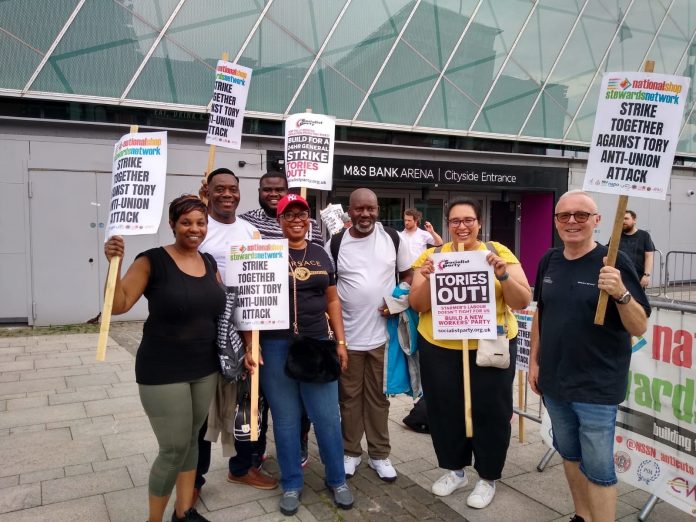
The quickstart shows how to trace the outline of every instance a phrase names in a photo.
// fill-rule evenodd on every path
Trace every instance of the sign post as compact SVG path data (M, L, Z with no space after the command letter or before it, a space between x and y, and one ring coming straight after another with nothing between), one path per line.
M109 218L106 234L106 240L114 235L135 235L157 233L161 219L166 179L167 151L167 132L138 133L138 126L131 126L130 133L122 137L115 145L113 158L111 199ZM110 260L96 355L96 360L101 362L105 359L115 288L121 258L115 256Z
M466 436L470 438L473 433L470 367L468 343L470 339L496 339L497 333L495 298L495 290L492 267L486 262L487 251L463 251L463 244L458 244L459 252L432 254L435 271L431 275L431 283L430 287L432 308L433 339L461 340L462 346L464 397L464 408Z
M238 329L252 332L252 358L257 367L251 378L251 441L258 440L259 353L259 330L289 329L288 247L287 239L273 240L262 240L257 237L251 240L234 242L230 246L225 273L225 285L238 288L238 305L235 311L234 322Z
M614 266L618 252L622 224L629 196L665 200L690 81L688 78L653 73L654 61L646 61L643 72L606 72L602 81L591 145L583 188L587 191L617 194L619 198L607 258L607 265ZM594 322L599 325L604 323L608 295L601 291Z

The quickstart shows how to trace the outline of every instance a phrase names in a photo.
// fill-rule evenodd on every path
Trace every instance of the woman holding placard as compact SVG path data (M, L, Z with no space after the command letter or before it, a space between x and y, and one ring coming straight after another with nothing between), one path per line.
M217 317L225 308L225 294L218 282L217 266L213 256L198 253L198 249L207 232L207 208L196 196L184 195L172 201L169 208L169 223L174 234L174 244L148 250L138 255L123 277L117 276L113 305L113 314L125 313L144 295L148 300L149 314L143 328L143 337L137 352L135 370L141 401L159 443L159 453L152 466L149 478L149 522L161 522L170 495L175 486L177 495L171 521L207 521L193 507L192 501L198 451L197 434L206 416L216 386L219 369L215 343ZM106 259L124 255L124 240L115 235L105 243Z
M451 201L446 213L451 241L441 247L428 249L413 263L414 277L409 299L411 307L420 313L418 348L423 389L427 404L431 435L439 466L450 471L433 484L432 492L439 496L445 496L467 485L468 481L464 468L473 463L480 479L467 499L467 504L474 508L484 508L491 502L495 493L495 481L501 477L511 433L510 421L512 414L512 386L515 370L517 322L510 309L524 309L532 298L529 284L518 260L508 248L497 242L484 243L478 239L481 228L481 212L479 202L473 199L464 198ZM466 438L463 373L462 340L434 340L431 307L431 275L435 272L431 254L459 251L461 246L465 251L490 250L486 258L495 275L496 321L500 340L509 352L511 362L507 368L478 366L476 362L479 345L477 340L468 340L473 428L473 438Z
M338 377L341 371L346 369L348 362L341 308L336 287L335 271L330 257L323 248L305 239L309 226L310 209L306 199L294 194L289 194L282 198L277 204L277 217L284 236L288 241L289 251L288 268L290 299L290 328L286 330L265 330L261 332L260 384L270 407L283 492L279 507L285 516L295 515L299 508L304 479L301 465L300 428L303 405L314 427L321 458L325 468L325 483L333 495L334 502L340 509L350 509L353 505L353 495L346 482L343 458L343 442L338 397ZM250 371L254 372L254 363L249 351L245 362ZM329 323L336 341L330 341Z

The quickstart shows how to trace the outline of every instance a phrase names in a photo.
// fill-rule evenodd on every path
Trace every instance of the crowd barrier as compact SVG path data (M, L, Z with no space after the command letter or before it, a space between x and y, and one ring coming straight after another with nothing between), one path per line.
M625 402L619 406L614 457L617 474L621 480L652 495L638 514L638 521L646 521L659 498L696 517L696 430L693 426L696 422L696 386L693 369L693 347L696 334L696 304L659 296L649 299L653 310L645 336L633 339L633 353ZM524 374L518 378L518 385L524 386L524 391L518 391L518 403L514 410L519 416L541 424L544 416L542 404L530 404L530 390ZM555 452L551 447L536 466L542 473ZM549 435L542 429L542 436L550 446Z

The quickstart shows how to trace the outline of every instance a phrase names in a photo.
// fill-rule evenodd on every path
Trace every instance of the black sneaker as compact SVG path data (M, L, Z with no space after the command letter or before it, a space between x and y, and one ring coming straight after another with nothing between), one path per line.
M568 521L571 522L585 522L584 518L576 514Z
M171 522L212 522L206 518L199 514L195 508L192 507L184 513L184 517L182 518L177 517L176 510L172 512Z

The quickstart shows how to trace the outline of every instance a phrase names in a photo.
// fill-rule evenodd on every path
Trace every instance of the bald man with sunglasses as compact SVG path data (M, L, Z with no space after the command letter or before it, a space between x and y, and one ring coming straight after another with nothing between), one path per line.
M631 336L641 336L646 330L650 307L632 262L624 253L620 252L614 267L605 265L608 248L595 242L594 232L601 219L596 204L588 193L571 190L560 197L554 216L555 227L564 246L549 250L540 262L534 293L537 309L532 326L529 383L534 392L541 395L552 422L554 446L563 459L564 469L575 506L575 513L572 522L599 522L615 520L617 478L614 470L613 448L617 407L624 399L631 355ZM593 321L601 289L610 295L603 325L595 325Z

